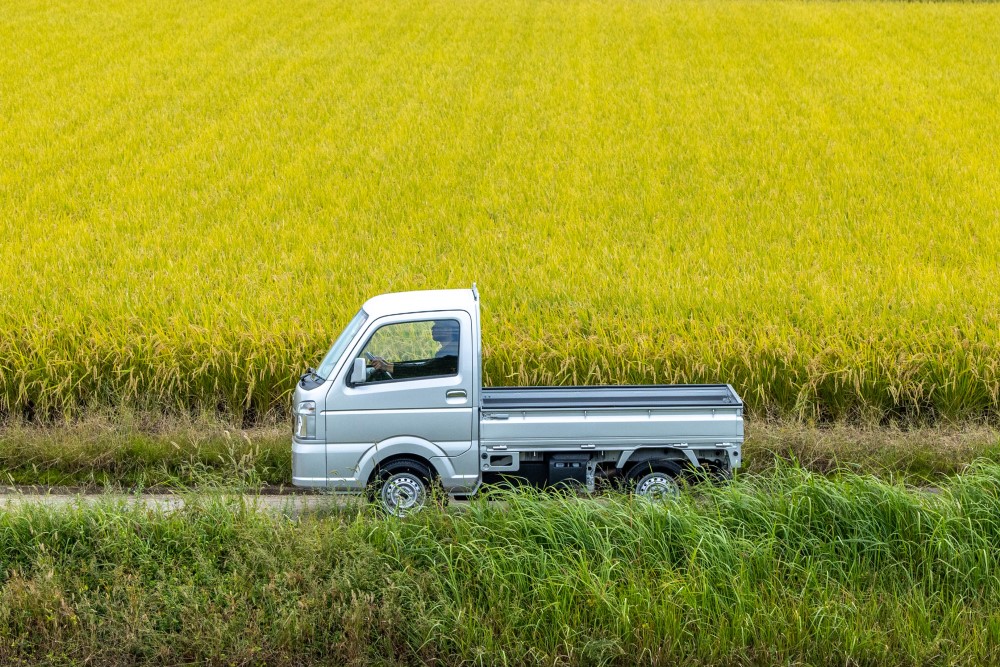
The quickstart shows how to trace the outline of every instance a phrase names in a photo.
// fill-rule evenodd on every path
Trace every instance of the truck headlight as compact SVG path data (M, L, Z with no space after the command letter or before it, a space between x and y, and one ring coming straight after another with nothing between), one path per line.
M295 435L300 438L306 439L316 437L316 405L315 401L303 401L298 404L295 414Z

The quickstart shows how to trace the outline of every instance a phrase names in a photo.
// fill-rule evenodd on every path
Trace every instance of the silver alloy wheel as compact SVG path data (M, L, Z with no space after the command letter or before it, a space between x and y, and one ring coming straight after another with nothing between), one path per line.
M662 501L676 499L680 494L680 489L675 479L669 473L654 471L645 475L638 480L635 490L636 495L652 500Z
M383 509L389 514L400 517L416 512L423 508L426 503L427 495L427 487L425 483L418 475L408 472L401 472L389 476L382 484L380 491L380 498Z

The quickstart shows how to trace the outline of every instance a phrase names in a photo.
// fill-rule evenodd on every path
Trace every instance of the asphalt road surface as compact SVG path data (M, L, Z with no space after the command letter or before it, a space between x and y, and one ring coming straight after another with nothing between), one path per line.
M186 503L185 497L197 496L202 499L211 496L229 499L242 498L247 504L262 510L294 516L304 512L314 511L327 507L339 507L360 501L359 496L344 496L313 494L258 494L249 495L218 493L196 493L176 494L162 493L140 494L92 493L28 493L8 490L0 493L0 510L31 504L39 504L54 507L68 507L101 504L113 504L140 505L155 509L172 510L183 508Z

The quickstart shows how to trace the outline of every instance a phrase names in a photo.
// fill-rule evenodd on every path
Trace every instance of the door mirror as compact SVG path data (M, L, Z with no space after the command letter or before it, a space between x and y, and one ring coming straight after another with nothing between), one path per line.
M362 384L366 381L367 375L366 361L362 358L355 358L350 378L351 384L357 385L358 384Z

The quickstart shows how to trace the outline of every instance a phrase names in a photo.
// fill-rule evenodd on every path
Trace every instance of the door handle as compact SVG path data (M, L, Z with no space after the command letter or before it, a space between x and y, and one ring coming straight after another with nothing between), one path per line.
M446 391L446 398L467 398L467 391L460 389L455 389Z

